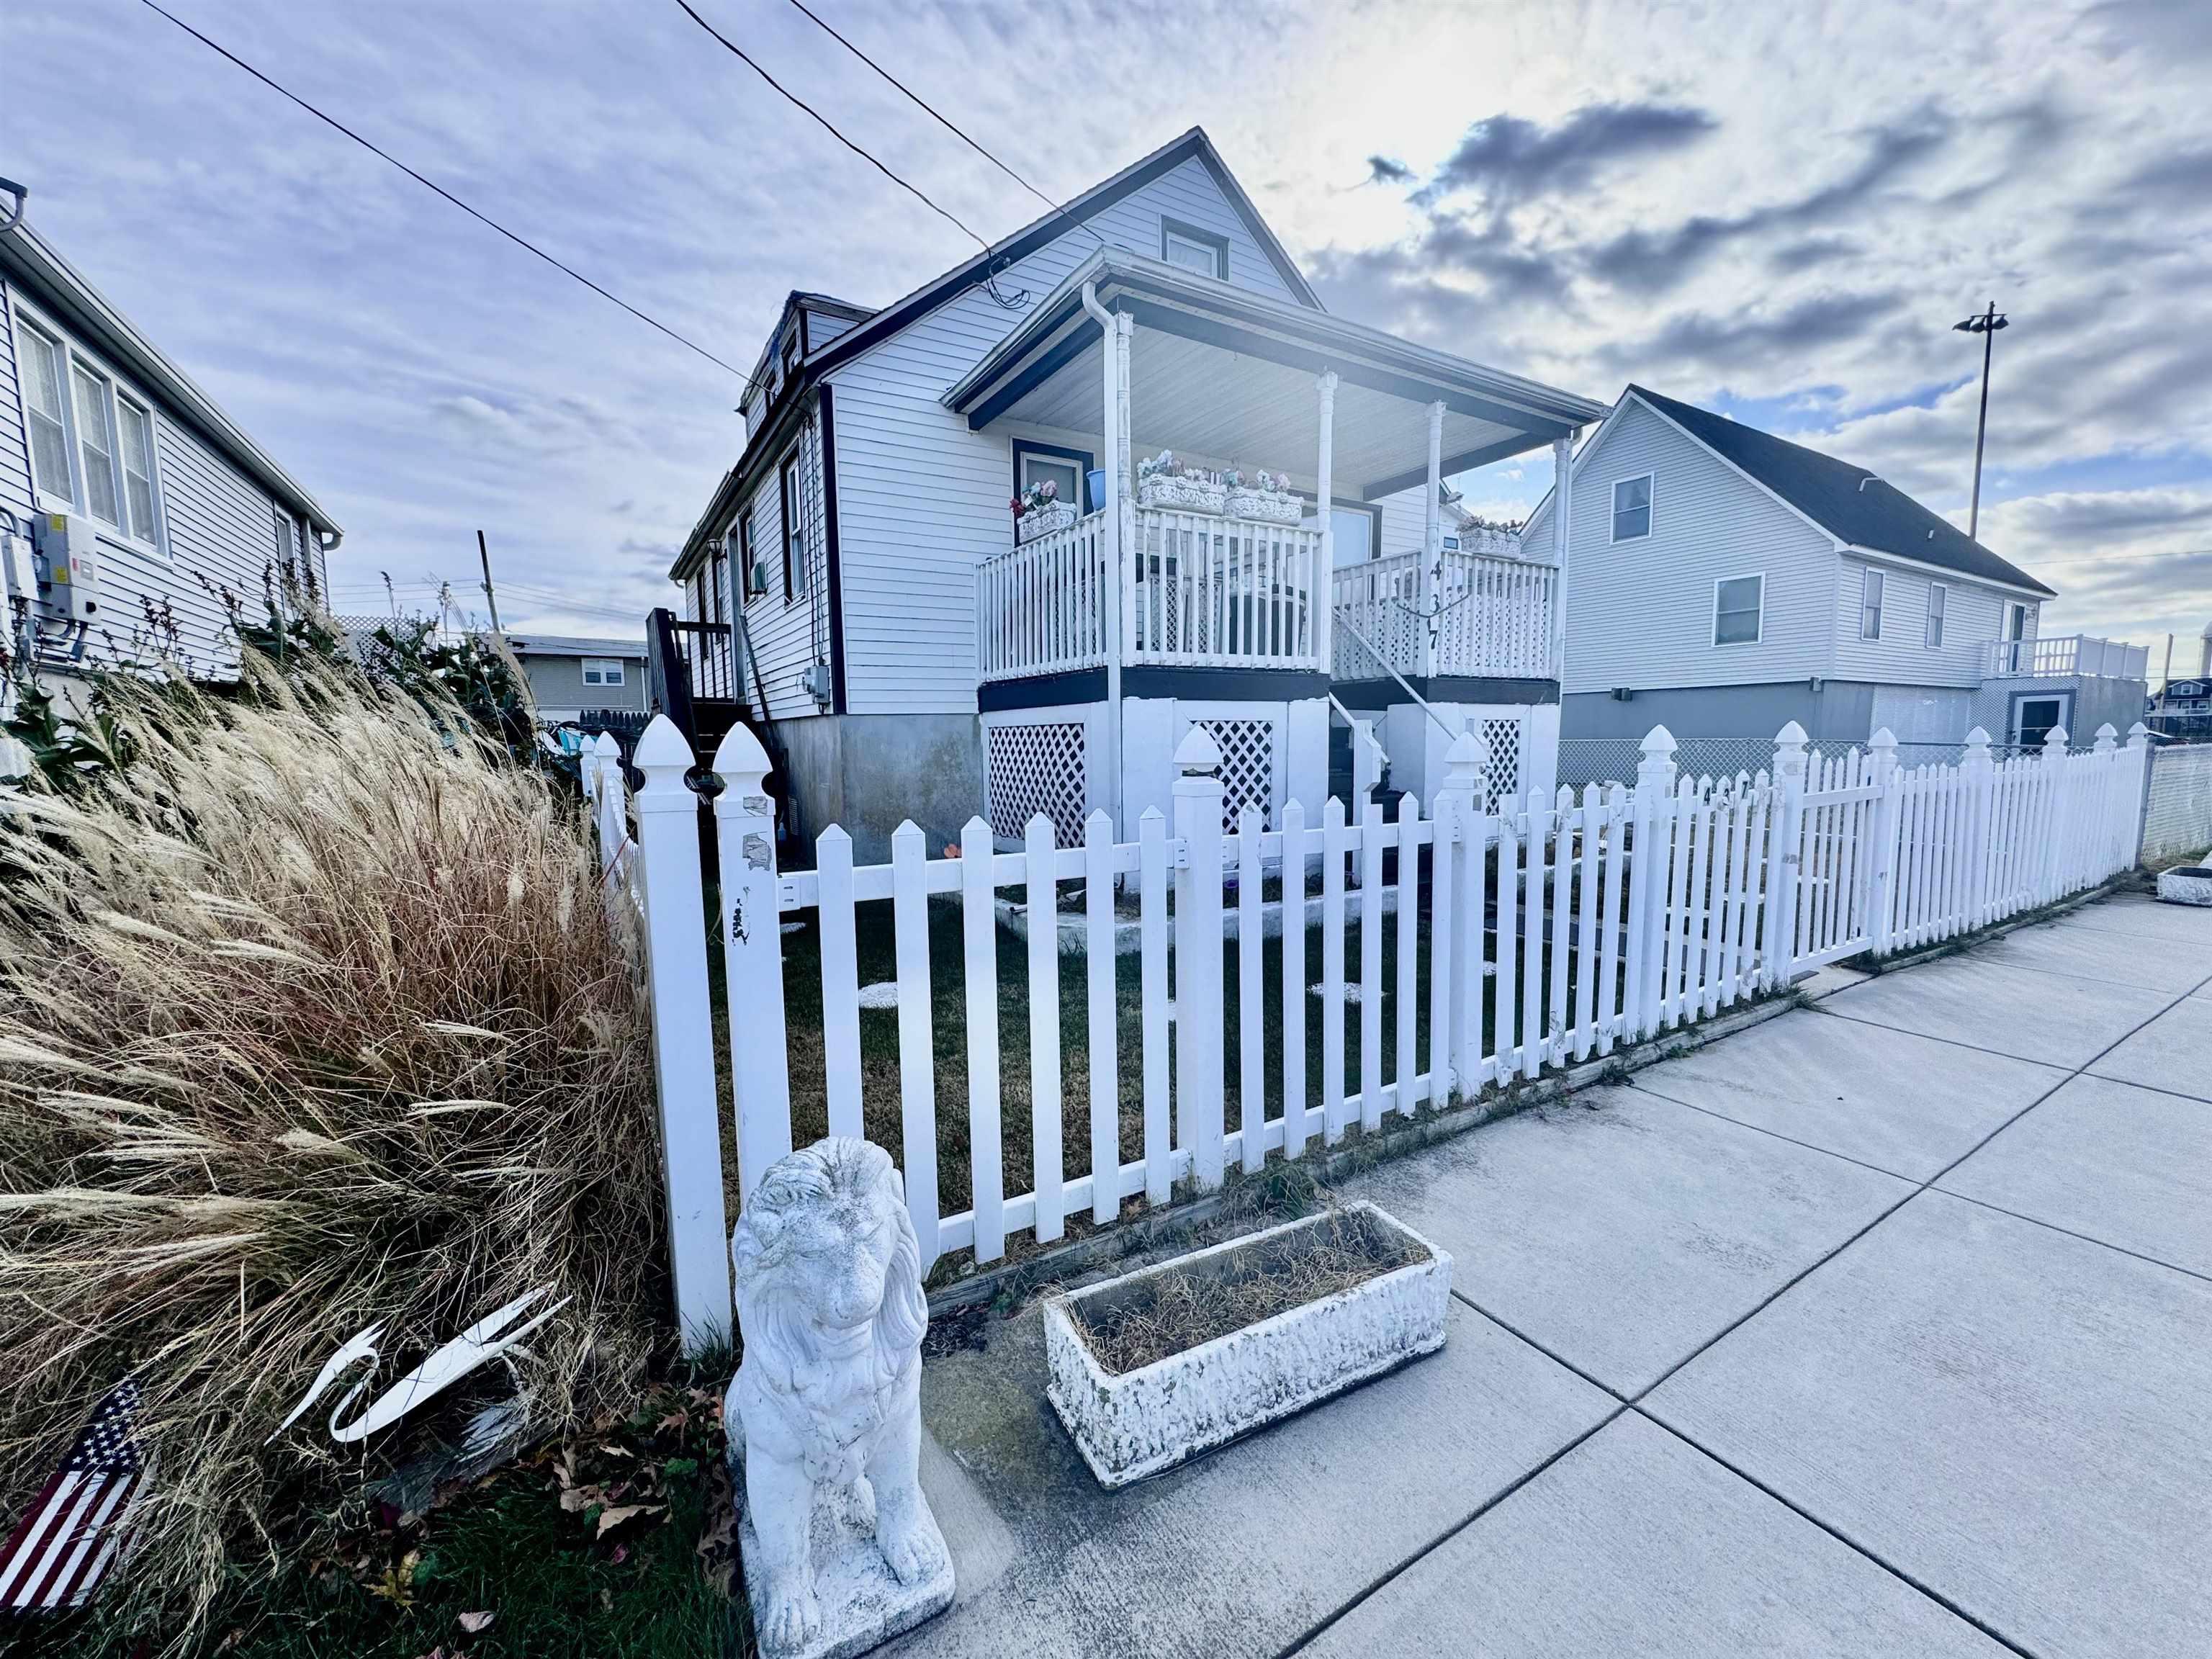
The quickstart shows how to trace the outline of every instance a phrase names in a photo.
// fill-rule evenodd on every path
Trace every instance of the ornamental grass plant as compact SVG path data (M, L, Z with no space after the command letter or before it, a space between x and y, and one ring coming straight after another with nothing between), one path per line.
M216 1598L307 1559L380 1475L423 1446L404 1432L340 1448L325 1429L343 1387L265 1444L338 1345L380 1322L381 1367L352 1411L489 1310L544 1285L568 1299L506 1376L495 1364L481 1395L519 1389L531 1422L551 1433L637 1398L666 1297L647 1010L623 933L630 907L606 905L583 807L561 779L520 765L457 706L368 684L337 665L275 670L250 656L243 696L219 700L187 686L111 683L106 706L130 738L129 761L82 788L0 787L0 1511L19 1514L100 1401L126 1377L143 1391L138 1441L155 1468L126 1565L94 1609L106 1638L135 1631L152 1653L195 1646Z

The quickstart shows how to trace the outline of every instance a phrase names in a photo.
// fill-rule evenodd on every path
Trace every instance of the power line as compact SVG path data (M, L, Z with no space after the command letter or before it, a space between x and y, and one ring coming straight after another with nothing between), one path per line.
M800 0L790 0L793 6L924 112L1056 213L1070 217L1071 222L1079 225L1104 249L1107 246L1103 238L1087 222L1073 219L1063 204L1044 192L906 85Z
M686 0L676 0L676 3L704 31L759 75L772 88L821 126L843 146L979 244L988 253L992 245L970 227L916 186L888 167L884 162L845 134L819 112L782 85L760 63L711 24Z
M277 82L153 0L141 0L143 4L262 83L507 239L567 275L640 320L743 380L750 387L759 389L751 377L670 326L626 301L565 262L486 215Z

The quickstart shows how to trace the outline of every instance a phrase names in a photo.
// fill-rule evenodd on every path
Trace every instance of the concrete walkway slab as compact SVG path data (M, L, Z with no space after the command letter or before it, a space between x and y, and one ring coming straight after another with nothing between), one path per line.
M1990 942L1973 952L1978 960L2179 994L2191 989L2212 975L2212 924L2203 928L2203 939L2148 939L2138 933L2104 927L2078 915L2021 929Z
M1422 1158L1384 1166L1346 1185L1346 1197L1369 1197L1454 1254L1455 1291L1588 1375L1625 1394L1638 1391L1908 1193L1906 1182L1632 1088L1601 1088L1449 1142Z
M1820 1004L1826 1012L2072 1069L2081 1066L2143 1022L2154 1006L2142 989L1984 961L1978 951L1882 975L1865 984L1838 992Z
M2212 995L2197 995L2184 1000L2091 1064L2092 1073L2212 1102Z
M2079 1077L2005 1130L1940 1182L1939 1187L2212 1278L2212 1103L2093 1077Z
M1097 1486L1048 1403L1041 1318L1036 1307L992 1326L984 1349L930 1358L923 1369L924 1486L952 1549L958 1589L951 1609L880 1652L904 1656L1083 1656L1118 1659L1274 1655L1617 1407L1615 1401L1457 1303L1442 1352L1176 1470L1109 1495Z
M2212 1443L2204 1410L2212 1395L2212 1284L1932 1191L1923 1194L1651 1394L1648 1411L2033 1654L2092 1656L2212 1652Z
M2137 938L2179 945L2185 948L2202 946L2212 927L2212 912L2202 908L2166 903L2139 894L2120 894L2104 898L2069 913L2063 919L2079 927L2128 933Z
M2067 1074L2060 1068L1990 1054L1913 1034L1802 1010L1635 1074L1636 1087L1846 1156L1917 1182L1931 1178L2012 1116L2061 1083Z
M1717 1653L1794 1659L1903 1654L1946 1659L2002 1656L2006 1650L1911 1587L1650 1421L1632 1413L1609 1425L1349 1613L1305 1651L1319 1659L1404 1659L1626 1655L1704 1659Z

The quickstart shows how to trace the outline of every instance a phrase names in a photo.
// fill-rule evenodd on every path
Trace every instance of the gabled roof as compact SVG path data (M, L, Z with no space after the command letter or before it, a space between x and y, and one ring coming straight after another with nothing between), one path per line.
M912 292L873 313L804 359L791 386L779 397L770 418L750 434L739 459L720 482L669 573L679 580L702 542L712 537L764 466L766 457L780 452L788 436L791 413L823 374L961 294L1078 227L1081 222L1190 160L1200 161L1302 307L1322 312L1322 301L1228 169L1202 128L1194 126L1168 143L1043 215Z
M1936 567L1983 580L2055 597L2055 592L1869 471L1632 383L1626 394L1640 401L1850 548Z
M33 301L55 314L56 322L77 333L86 345L108 357L166 405L169 412L197 429L244 471L261 483L288 511L306 519L333 547L342 532L333 518L180 368L151 343L124 314L25 222L0 235L0 272L21 283Z

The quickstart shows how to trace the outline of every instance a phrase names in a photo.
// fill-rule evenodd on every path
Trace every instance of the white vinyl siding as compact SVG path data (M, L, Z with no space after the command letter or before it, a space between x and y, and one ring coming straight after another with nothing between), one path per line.
M1833 672L1834 543L1694 441L1642 405L1630 405L1587 453L1575 476L1565 692L1601 692L1620 685L1646 689L1782 682ZM1760 633L1757 641L1714 647L1716 584L1762 571ZM1612 538L1613 482L1649 473L1667 481L1648 536L1616 544ZM1522 538L1528 556L1549 562L1553 556L1552 508L1547 501Z
M772 717L781 719L815 714L823 711L803 686L803 675L811 664L830 659L822 501L818 410L808 413L793 446L799 462L793 473L801 512L800 533L793 548L793 597L786 601L781 572L785 535L781 462L767 469L742 511L750 512L750 545L755 557L767 560L769 571L768 592L744 597L744 618ZM703 565L698 579L707 580Z
M31 483L29 440L20 380L19 358L21 355L9 322L10 310L8 284L0 279L0 505L22 516L34 509Z
M975 698L975 565L1006 547L1012 468L1009 435L976 433L939 402L940 395L1025 318L972 288L832 373L846 664L851 713L974 713ZM1164 215L1229 240L1229 281L1282 299L1294 296L1199 160L1191 158L1085 222L1112 246L1157 259ZM1042 297L1097 246L1086 229L1073 228L1000 275L997 287Z
M2002 636L2007 594L1961 576L1867 561L1841 555L1835 623L1838 640L1834 673L1843 679L1899 684L1963 687L1977 686L1985 673L1990 642ZM1861 638L1866 576L1871 569L1881 576L1882 623L1880 639ZM1942 644L1929 643L1929 589L1943 587Z

